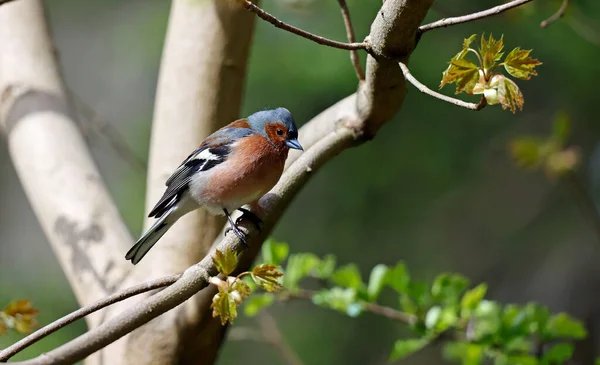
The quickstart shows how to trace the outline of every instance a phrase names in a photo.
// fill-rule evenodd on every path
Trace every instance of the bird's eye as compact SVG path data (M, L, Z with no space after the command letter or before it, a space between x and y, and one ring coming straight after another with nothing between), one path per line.
M284 133L285 132L281 129L277 129L276 133L280 136L282 136Z

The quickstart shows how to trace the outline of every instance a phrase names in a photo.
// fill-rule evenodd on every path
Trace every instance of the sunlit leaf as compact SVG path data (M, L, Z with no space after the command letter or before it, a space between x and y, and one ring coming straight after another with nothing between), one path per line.
M410 355L420 350L428 344L430 340L426 338L422 338L418 339L397 340L394 345L394 347L390 356L390 361L396 361L405 358Z
M542 358L542 365L562 365L573 356L574 349L574 345L569 343L560 343L553 346L545 352Z
M19 333L24 334L32 332L33 329L38 326L36 318L39 312L38 310L33 307L30 300L24 299L25 300L12 301L2 310L5 317L7 316L12 318L12 327Z
M313 270L315 277L322 279L329 279L335 270L336 261L336 257L333 255L326 255Z
M236 292L243 298L250 296L251 292L251 290L247 283L244 280L233 277L228 277L228 280L230 288L230 292Z
M280 291L283 287L281 283L277 280L283 275L277 266L268 264L262 264L255 267L252 271L251 275L255 282L265 290L271 292L276 292Z
M343 287L357 289L364 285L358 268L355 264L349 264L338 268L331 277L331 280L336 284Z
M487 284L483 283L474 288L467 291L463 296L460 303L460 306L463 313L467 314L476 308L484 297L487 291Z
M481 365L483 360L484 352L484 346L477 344L473 344L462 342L448 342L444 347L443 353L444 357L448 360L456 361L460 361L462 365Z
M347 288L333 287L335 288L321 290L314 295L313 294L312 300L314 304L332 309L346 314L352 317L358 316L361 312L362 307L357 301L356 289L351 288Z
M501 312L500 306L495 302L486 300L482 300L473 312L475 326L474 327L472 337L476 340L480 339L486 336L496 334L502 325Z
M244 312L246 316L254 316L260 312L263 309L269 306L274 302L275 296L271 293L263 293L259 294L254 294L244 301Z
M286 288L291 289L297 288L298 282L305 277L312 271L320 265L321 261L316 255L309 253L301 253L290 255L285 271L286 273L283 279L283 284Z
M382 264L378 264L371 271L368 284L367 289L368 296L371 301L376 300L380 293L386 283L387 275L389 270L387 266Z
M503 35L499 40L495 40L491 33L488 39L485 38L485 33L481 37L481 45L479 51L479 53L483 60L483 67L489 71L495 64L498 61L502 58L503 53L501 52L503 48Z
M398 262L394 267L390 267L386 275L386 284L393 288L393 289L399 293L402 293L406 291L410 278L409 274L404 263Z
M582 322L572 317L566 313L559 313L559 314L552 316L549 320L544 331L546 335L552 338L562 338L581 339L586 338L587 332Z
M264 242L261 248L262 260L265 263L274 265L278 265L288 257L289 251L289 247L287 243L283 242L278 242L272 239L268 239L268 240Z
M501 104L503 109L509 109L511 112L516 113L517 109L522 110L524 103L524 99L522 94L518 86L511 80L501 75L495 75L490 83L490 86L497 89L497 95L499 103Z
M506 364L509 365L538 365L539 363L538 359L536 357L527 355L509 355L506 360Z
M228 322L232 323L237 316L237 306L238 304L235 296L230 293L224 292L218 292L213 298L211 306L213 310L212 315L214 317L220 317L221 324L224 325Z
M213 262L220 273L227 276L232 273L235 269L237 265L237 255L232 249L227 249L224 253L219 250L216 250L215 254L212 258Z
M459 303L461 293L469 286L469 281L464 275L444 273L437 276L432 286L431 291L432 294L435 299L447 304L455 304Z
M458 94L465 90L468 93L472 93L475 85L478 81L480 76L478 66L474 63L466 59L452 59L447 69L443 73L442 82L441 80L440 88L450 83L456 83L456 89L455 93Z
M518 47L510 52L506 57L503 63L506 70L511 76L521 79L529 80L533 76L537 75L535 67L542 64L539 60L529 57L531 50L523 50Z

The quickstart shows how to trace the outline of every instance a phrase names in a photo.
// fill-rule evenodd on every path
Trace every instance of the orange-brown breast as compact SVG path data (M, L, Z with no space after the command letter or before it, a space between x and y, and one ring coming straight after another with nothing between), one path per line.
M242 139L229 156L227 162L215 168L215 173L209 184L211 188L203 194L205 199L215 204L226 205L237 203L241 205L250 203L257 200L271 189L277 182L282 174L284 165L288 152L288 148L277 148L270 143L261 135L256 134Z

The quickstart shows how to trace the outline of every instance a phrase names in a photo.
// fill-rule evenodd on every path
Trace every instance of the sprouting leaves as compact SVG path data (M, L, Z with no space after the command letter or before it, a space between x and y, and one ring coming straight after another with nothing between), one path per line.
M6 305L2 311L0 311L0 335L3 335L7 333L10 328L21 334L26 334L31 332L38 324L36 318L39 312L38 310L34 308L29 299L23 299L21 300L13 301Z
M261 287L265 290L269 292L277 292L281 290L283 286L278 280L279 278L283 276L283 273L279 271L277 266L273 265L266 264L262 264L254 268L251 273L253 280Z
M224 275L228 275L232 273L235 269L237 265L237 255L234 250L227 249L224 253L216 249L215 255L213 257L213 261L216 267L220 273Z
M514 113L523 108L524 100L522 93L516 83L502 74L497 72L498 66L503 66L508 74L516 78L527 80L538 74L534 68L542 64L539 60L530 57L531 50L523 50L518 47L514 49L505 57L504 61L500 62L504 54L503 50L504 46L503 37L497 40L491 35L486 40L485 33L481 37L481 42L478 51L470 47L477 35L473 34L463 41L463 49L450 60L448 68L444 71L440 87L441 88L447 84L456 83L456 95L464 91L469 94L482 94L486 100L487 104L493 105L498 104ZM469 53L474 54L474 60L466 58Z
M523 136L510 141L509 150L513 158L518 166L530 170L535 170L539 168L543 168L547 176L551 178L564 175L573 171L577 166L580 160L579 150L575 147L565 147L566 141L570 132L570 121L566 114L560 112L555 119L553 126L553 132L551 136L544 138L533 136Z
M216 277L212 277L209 281L218 288L219 292L214 297L211 305L213 317L220 317L221 324L224 325L228 322L232 323L237 316L237 307L241 304L243 300L251 294L251 291L247 284L241 279L236 277L229 277L224 281Z

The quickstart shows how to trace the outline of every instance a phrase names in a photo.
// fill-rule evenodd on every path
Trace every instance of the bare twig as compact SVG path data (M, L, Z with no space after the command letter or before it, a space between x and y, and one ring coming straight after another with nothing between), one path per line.
M343 17L347 35L347 38L350 43L355 43L356 41L355 34L351 20L349 10L345 0L338 0L340 5L341 11ZM353 64L357 76L360 81L365 80L365 76L361 66L357 50L350 50L350 58Z
M568 174L564 178L564 180L569 187L574 200L576 202L584 216L586 216L593 228L599 240L600 240L600 215L597 208L580 178L573 172Z
M540 23L540 27L544 28L556 21L563 16L565 12L569 2L569 0L563 0L563 1L560 7L557 11L557 12L545 20Z
M273 316L267 312L264 311L259 314L258 321L263 335L266 340L278 349L281 354L282 359L289 365L303 365L303 363L294 351L286 342L278 328L275 320Z
M136 154L128 143L116 129L107 121L100 116L90 105L85 102L75 93L71 90L70 94L75 104L76 108L80 110L84 118L88 120L89 124L94 131L105 138L114 151L128 163L142 173L144 173L147 169L147 165L145 161L139 157Z
M276 18L248 0L242 0L242 3L246 9L254 13L259 17L264 20L279 28L313 41L319 44L335 48L347 50L357 50L362 49L366 50L368 47L368 43L364 42L356 43L358 42L350 43L340 42L328 39L303 30L283 22Z
M420 91L424 93L444 101L448 102L457 106L477 111L482 109L486 105L486 101L483 96L481 100L478 104L466 102L455 98L450 97L434 91L430 89L426 86L418 81L410 72L406 65L400 62L399 64L406 79L414 86Z
M414 323L417 319L414 315L396 310L396 309L371 302L362 302L362 308L364 311L383 316L389 319L398 321L409 324ZM316 293L317 292L305 289L301 289L290 292L285 292L281 293L282 299L294 298L299 299L306 299L311 300Z
M438 21L427 24L418 28L423 33L431 30L436 28L445 27L449 26L468 22L491 16L499 14L505 11L522 5L533 0L514 0L502 5L501 5L482 11L463 16L442 19Z
M101 299L94 303L79 309L43 327L0 352L0 362L5 362L13 356L26 348L58 330L67 325L92 313L118 302L122 301L136 295L174 284L181 275L180 273L146 282L129 288Z

